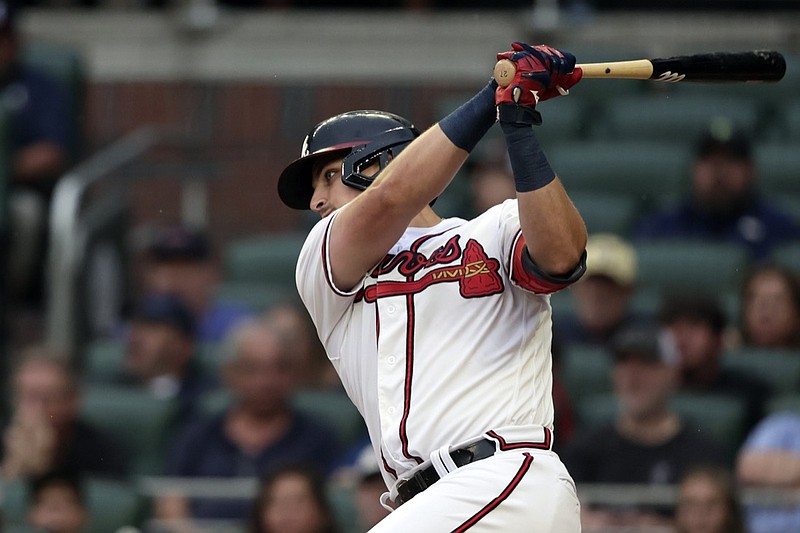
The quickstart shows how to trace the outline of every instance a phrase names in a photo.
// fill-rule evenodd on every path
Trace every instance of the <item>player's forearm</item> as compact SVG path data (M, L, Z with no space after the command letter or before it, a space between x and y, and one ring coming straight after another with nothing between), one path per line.
M562 275L572 272L578 264L585 247L587 235L584 223L549 163L531 126L514 123L501 123L506 141L518 197L521 228L531 257L536 265L547 274Z
M518 192L518 197L521 228L531 257L539 268L551 275L563 275L571 273L577 266L586 246L587 233L583 219L569 198L560 181L557 178L544 187L530 192Z
M740 482L747 485L764 486L795 487L800 486L800 457L795 453L775 451L771 452L747 452L740 457L737 466L737 476Z

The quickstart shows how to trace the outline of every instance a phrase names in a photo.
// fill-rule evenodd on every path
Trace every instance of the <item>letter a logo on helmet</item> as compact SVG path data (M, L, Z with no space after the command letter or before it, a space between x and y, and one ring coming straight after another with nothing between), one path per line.
M279 198L288 206L295 209L308 209L313 195L312 178L312 167L322 157L343 157L342 180L346 185L362 190L367 188L393 157L402 151L419 133L412 123L402 117L387 112L368 110L360 110L343 113L328 119L316 125L304 139L300 157L287 166L281 174L278 181ZM378 173L368 176L361 171L376 162L380 163Z

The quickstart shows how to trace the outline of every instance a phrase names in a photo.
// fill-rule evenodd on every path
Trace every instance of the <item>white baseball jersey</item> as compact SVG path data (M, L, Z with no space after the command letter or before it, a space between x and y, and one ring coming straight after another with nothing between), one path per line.
M470 220L449 218L432 227L408 229L386 257L351 290L336 287L330 275L329 230L336 217L336 213L318 222L310 233L299 256L296 277L299 293L315 324L321 340L347 392L364 417L387 487L444 446L458 444L491 431L501 436L510 430L517 437L549 446L553 420L551 357L551 309L548 294L565 286L530 275L522 266L524 242L519 223L517 200L509 200Z

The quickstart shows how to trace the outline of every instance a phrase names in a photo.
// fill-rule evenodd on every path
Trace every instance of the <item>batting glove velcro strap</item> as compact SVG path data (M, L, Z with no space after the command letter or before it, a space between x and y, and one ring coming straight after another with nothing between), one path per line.
M542 125L542 118L540 113L530 106L524 106L515 104L505 103L497 106L497 119L502 124L512 124L520 126Z

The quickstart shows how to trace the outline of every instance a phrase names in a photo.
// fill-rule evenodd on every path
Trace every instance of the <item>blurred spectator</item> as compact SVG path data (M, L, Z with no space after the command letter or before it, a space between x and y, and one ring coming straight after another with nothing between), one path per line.
M10 118L10 174L11 252L5 256L9 261L9 285L12 296L35 307L41 303L43 284L43 268L49 204L55 184L69 163L69 141L68 98L60 86L43 73L34 70L22 63L20 51L20 36L16 28L16 3L0 0L0 99L4 111Z
M562 376L562 355L563 351L561 345L555 339L551 344L552 365L553 371L552 390L552 394L554 409L554 419L553 424L558 436L554 441L553 446L553 450L559 453L566 447L574 435L576 427L575 411L573 401L568 390L564 383Z
M304 461L326 473L340 456L340 446L333 432L294 410L291 401L298 378L294 348L280 332L267 322L259 321L242 324L232 332L225 346L223 373L225 387L232 396L232 403L220 414L213 416L200 416L178 435L167 456L166 474L173 476L200 477L260 477L268 470L286 462ZM246 519L248 506L247 502L208 499L192 501L189 506L176 504L176 498L160 501L160 518Z
M204 393L216 387L217 382L202 371L196 358L195 323L193 315L180 299L172 295L152 293L142 297L133 312L124 363L126 368L118 381L128 385L146 387L157 397L164 399L175 399L178 405L176 425L181 424L193 415L198 398Z
M28 523L32 526L48 533L80 533L85 532L89 522L89 513L82 486L80 476L75 474L56 472L50 472L32 480L30 484L30 503L28 511Z
M357 514L358 530L367 532L390 512L381 505L380 498L387 488L379 469L375 453L371 445L367 444L359 455L355 465L356 480L355 491L355 499Z
M125 477L128 473L128 459L121 446L110 437L79 419L80 393L74 374L66 363L44 347L29 347L22 355L21 361L12 374L12 392L13 410L10 423L4 427L0 464L3 478L10 479L40 475L50 470L57 470L86 474Z
M680 388L686 391L699 392L741 399L745 401L747 412L747 430L753 427L763 416L766 403L773 392L768 384L754 376L721 365L725 347L726 317L718 302L712 297L696 294L673 294L665 298L660 311L660 322L673 335L679 355Z
M800 486L800 414L788 412L779 412L766 417L749 435L740 452L737 465L737 476L741 485L748 487L759 487L797 490ZM800 531L800 506L776 502L773 506L759 505L746 506L746 513L748 526L750 533L767 533Z
M800 349L800 279L789 269L774 265L764 265L753 268L744 281L741 299L741 341L744 345L771 348Z
M292 302L284 302L274 305L265 311L263 318L286 336L288 341L294 348L297 359L299 381L298 385L312 388L333 389L341 389L341 382L326 354L307 311L301 304Z
M499 161L495 164L482 164L475 167L470 174L470 185L472 208L476 215L484 212L488 209L505 201L516 197L513 175L506 161Z
M201 342L220 342L231 328L252 314L244 304L218 300L214 297L222 277L208 237L203 231L179 224L160 228L147 249L144 268L144 292L172 293L179 296L187 305L197 319L196 339Z
M670 408L670 400L676 387L678 355L669 334L652 327L638 325L621 331L614 339L614 364L612 377L617 410L614 421L591 429L582 435L577 435L563 455L564 462L580 488L580 483L665 484L675 484L689 467L699 464L722 464L724 455L718 445L700 436L685 425L679 414ZM669 510L658 507L585 506L581 507L583 528L658 525L668 525L670 521Z
M744 517L734 481L728 470L717 467L697 466L686 472L679 482L676 511L676 533L745 533Z
M672 210L645 216L634 229L634 237L639 240L689 238L741 244L748 249L754 259L763 259L769 256L774 247L787 241L800 239L800 227L789 215L782 213L759 195L751 143L747 135L726 122L719 122L711 125L708 131L702 135L696 146L696 156L691 173L691 193L682 203Z
M247 533L338 533L339 529L331 506L326 495L324 478L313 468L297 465L288 465L274 470L264 477L255 504Z
M587 246L586 272L581 280L569 288L576 304L575 316L566 316L554 322L554 338L564 345L577 343L608 346L615 333L624 326L635 321L631 309L631 299L636 288L637 272L637 261L635 249L621 237L611 234L593 234L588 237Z

